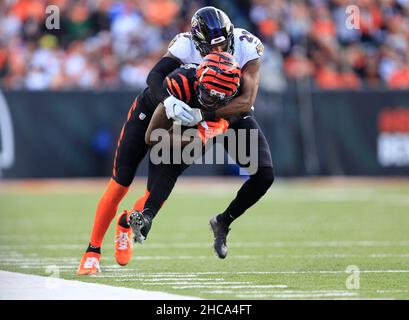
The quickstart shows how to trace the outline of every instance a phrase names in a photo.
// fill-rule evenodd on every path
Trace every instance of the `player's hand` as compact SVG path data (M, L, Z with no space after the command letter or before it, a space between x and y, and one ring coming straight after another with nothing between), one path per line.
M165 108L168 119L172 119L185 125L185 123L191 123L194 119L192 108L190 108L187 104L171 95L165 99L163 103Z
M202 140L203 144L206 144L207 140L213 138L218 135L222 134L226 132L229 126L229 125L228 121L224 119L219 120L215 122L207 121L202 122L198 125L197 136Z
M203 111L198 108L194 108L190 109L192 110L193 119L185 124L183 125L191 127L194 126L195 126L204 120Z

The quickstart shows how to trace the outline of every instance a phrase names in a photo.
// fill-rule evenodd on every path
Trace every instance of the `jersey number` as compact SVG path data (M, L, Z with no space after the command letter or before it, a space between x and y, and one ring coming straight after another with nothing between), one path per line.
M242 41L244 40L244 39L248 41L250 43L252 43L254 39L254 35L253 35L250 33L246 31L242 31L242 33L243 35L238 38Z

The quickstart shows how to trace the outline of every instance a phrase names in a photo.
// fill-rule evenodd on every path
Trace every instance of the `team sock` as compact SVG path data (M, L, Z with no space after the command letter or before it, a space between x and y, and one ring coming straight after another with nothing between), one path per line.
M119 220L119 225L124 228L130 228L130 227L127 220L127 214L125 213L123 214L122 215Z
M89 245L86 251L87 252L92 252L96 253L101 254L101 248L99 247L95 247L90 244Z
M138 199L135 203L133 207L133 210L141 212L143 211L146 201L148 198L150 194L151 193L147 190L145 190L145 194Z
M98 204L94 220L94 223L90 241L91 245L96 248L101 247L104 236L113 218L115 217L118 206L120 202L127 192L129 188L118 184L115 180L111 179L106 190L102 196Z

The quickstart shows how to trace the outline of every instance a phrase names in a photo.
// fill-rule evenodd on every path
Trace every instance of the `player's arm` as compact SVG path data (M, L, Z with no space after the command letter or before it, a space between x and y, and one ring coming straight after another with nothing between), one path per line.
M256 99L257 94L259 85L260 75L260 59L256 59L250 61L246 63L242 70L242 74L241 83L242 85L241 94L233 99L225 106L215 111L215 118L226 118L238 115L245 112L250 112L253 105Z
M167 114L167 110L163 103L159 103L153 114L145 135L145 143L151 146L159 142L158 135L153 132L158 129L163 129L168 131L171 145L176 145L176 141L180 141L181 134L181 130L171 131L175 126L179 126L184 122L178 121L174 122ZM189 85L185 85L188 69L184 68L178 68L173 72L166 76L161 86L168 96L173 97L178 100L185 102L183 103L189 102L188 97L191 97L191 89ZM162 130L162 132L156 132L162 134L165 132Z
M150 89L157 101L162 103L165 107L167 118L182 121L193 121L193 111L187 104L171 95L163 88L162 84L165 78L168 74L172 72L176 69L181 65L181 61L173 55L168 51L161 59L152 69L149 74L147 79L147 83Z
M156 99L160 102L164 101L169 95L163 87L163 82L166 76L172 72L179 67L181 63L178 58L174 56L168 51L161 59L152 69L148 75L147 79L147 83L151 91Z
M188 125L192 126L204 120L207 121L215 121L221 118L227 118L251 111L251 109L256 99L260 77L260 59L255 59L246 63L242 69L241 86L241 94L233 99L225 106L220 108L215 111L202 111L198 109L193 109L195 119Z
M170 146L177 147L183 147L189 143L194 142L200 144L201 140L192 136L183 136L180 134L182 131L180 127L179 130L174 130L175 126L180 126L174 123L173 119L168 119L164 106L161 102L155 110L147 129L145 136L145 143L152 146L159 142L160 140L158 136L152 133L157 129L164 129L168 131L169 139Z

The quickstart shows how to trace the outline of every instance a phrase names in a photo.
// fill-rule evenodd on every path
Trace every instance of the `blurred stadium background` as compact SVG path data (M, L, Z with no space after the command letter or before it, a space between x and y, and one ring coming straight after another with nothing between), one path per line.
M205 227L209 216L229 202L242 179L204 179L204 176L236 176L238 171L236 166L197 165L187 170L186 175L203 177L198 179L183 179L158 220L151 244L144 245L128 269L117 269L113 258L112 225L107 237L103 261L108 277L85 280L123 286L160 290L209 298L408 298L408 249L409 101L409 0L229 0L199 1L177 0L5 0L0 3L0 199L1 224L0 269L45 275L49 264L57 264L62 277L72 279L81 255L87 243L96 204L110 173L118 135L134 97L144 88L147 74L165 52L170 41L179 32L188 31L191 16L200 6L213 5L227 12L235 26L245 28L259 37L266 46L262 60L261 81L255 108L256 115L270 144L277 180L266 197L235 224L231 239L231 256L220 266L210 251L211 237ZM230 281L225 288L204 288L188 277L192 287L150 283L134 276L141 269L157 277L176 276L197 272L191 277L207 276L209 281ZM361 291L345 290L345 267L356 264L364 271ZM119 209L127 208L142 191L147 169L146 160L137 173L141 178ZM47 8L57 6L61 18L58 30L46 28ZM359 9L359 29L348 29L346 7L356 5ZM223 274L238 268L243 274ZM114 279L128 276L134 280L128 282ZM235 291L231 283L241 285L245 288ZM35 178L57 178L62 180L33 180ZM102 179L78 180L65 178L96 178ZM177 246L191 240L192 246Z
M2 148L1 175L6 178L108 176L110 172L117 136L133 97L143 89L150 69L166 51L167 46L175 34L189 30L190 17L200 6L213 5L225 10L236 26L245 28L257 35L264 42L266 49L262 59L261 82L256 107L257 116L269 140L277 176L356 175L407 175L409 171L409 117L408 113L409 65L409 2L405 0L364 0L302 1L256 0L224 1L140 0L118 1L108 0L86 1L5 0L0 5L0 84L9 110L2 112ZM235 174L237 168L201 166L186 172L194 175ZM347 5L356 5L359 9L359 29L348 29ZM58 7L60 20L56 30L47 28L46 21L54 11L52 5ZM146 175L145 165L139 175Z

